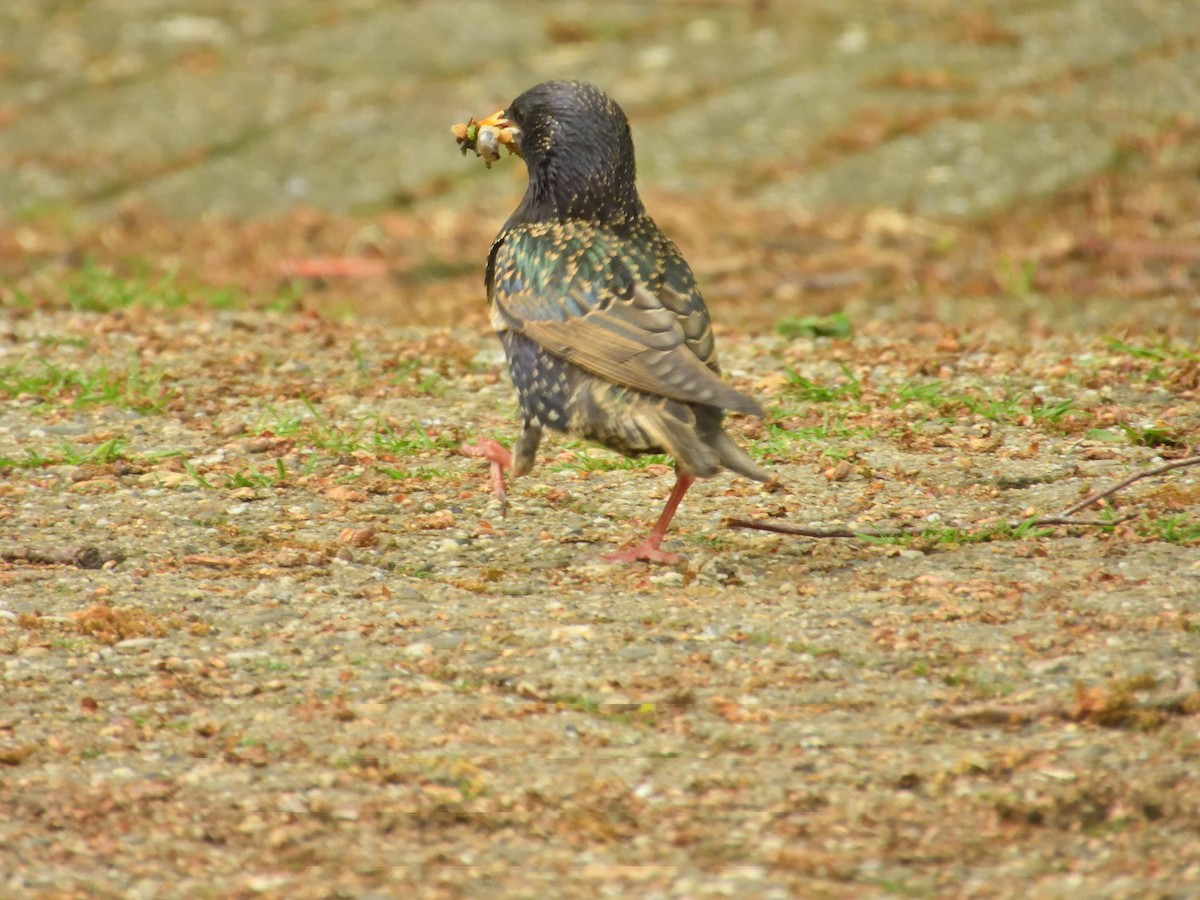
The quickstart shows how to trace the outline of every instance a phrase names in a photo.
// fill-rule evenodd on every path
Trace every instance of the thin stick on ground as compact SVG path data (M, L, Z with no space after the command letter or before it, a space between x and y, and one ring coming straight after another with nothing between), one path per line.
M892 528L879 528L867 527L855 530L840 528L828 529L789 525L784 523L728 517L723 520L725 526L823 539L882 538L917 536L928 530L930 526L903 526ZM1005 523L1009 529L1061 526L1100 527L1111 527L1122 524L1136 518L1136 514L1131 514L1113 519L1076 519L1056 516ZM973 529L963 529L965 534L977 534L994 526L984 526Z
M1131 475L1107 488L1089 495L1061 512L1061 516L1068 517L1091 505L1109 497L1139 480L1160 475L1173 470L1193 466L1200 465L1200 456L1191 456L1137 471Z
M1105 691L1095 694L1094 689L1077 682L1074 701L1057 700L1027 705L1001 702L976 704L935 712L931 718L963 727L1021 725L1045 718L1053 718L1078 722L1089 721L1113 724L1146 714L1179 715L1194 715L1197 696L1193 685L1183 685L1143 699L1135 696L1122 696L1121 692Z
M1109 527L1125 523L1138 517L1136 513L1130 513L1118 518L1108 519L1080 519L1064 515L1043 517L1018 523L1010 523L1013 528L1023 525L1027 527L1044 527L1067 526L1092 527Z
M22 563L39 565L72 566L84 569L101 569L107 562L124 562L125 556L118 551L100 549L93 546L84 546L76 548L50 548L38 549L21 547L0 550L0 562L17 564Z
M1100 491L1094 492L1056 515L1006 523L1010 529L1048 527L1111 527L1125 523L1137 517L1136 513L1112 519L1074 519L1074 514L1093 504L1108 498L1137 481L1179 469L1200 465L1200 456L1194 455L1137 471L1126 478ZM929 526L903 526L887 528L866 527L861 529L804 527L778 522L727 517L722 522L728 527L756 530L820 539L888 538L921 535ZM990 526L965 529L967 535L980 533Z
M918 535L925 529L914 526L904 526L896 528L874 528L868 527L855 530L840 528L829 529L789 525L785 523L727 517L722 520L725 526L822 539L885 538Z

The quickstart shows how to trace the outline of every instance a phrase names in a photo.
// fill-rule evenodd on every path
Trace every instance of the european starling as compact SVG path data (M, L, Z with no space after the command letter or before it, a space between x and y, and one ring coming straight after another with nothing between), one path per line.
M695 478L713 476L724 467L762 483L771 480L722 429L723 410L762 416L760 404L721 381L708 312L689 266L677 248L646 213L636 188L634 150L628 120L620 107L595 85L572 81L551 81L528 89L503 110L476 124L455 127L465 153L478 134L488 138L482 154L490 161L501 143L525 159L529 179L526 194L492 244L485 279L492 323L500 336L519 397L524 426L512 455L494 440L482 438L461 448L466 455L491 460L494 491L504 501L504 469L519 477L530 470L544 427L582 437L628 456L665 452L676 460L676 482L657 523L642 543L605 555L610 560L676 562L680 557L659 547L677 506Z

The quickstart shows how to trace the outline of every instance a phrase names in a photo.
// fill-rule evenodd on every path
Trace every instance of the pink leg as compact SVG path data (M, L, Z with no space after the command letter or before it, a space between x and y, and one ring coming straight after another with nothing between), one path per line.
M641 560L671 564L681 561L682 557L678 554L662 551L660 545L679 504L695 479L693 475L677 471L677 478L666 504L656 524L641 544L609 553L603 556L604 560L616 562L631 562Z
M507 502L504 475L504 469L512 469L512 460L510 452L493 439L480 437L474 446L465 442L460 445L460 452L465 456L473 458L483 458L489 460L491 464L491 474L493 489L493 495L500 501L502 516L507 513Z

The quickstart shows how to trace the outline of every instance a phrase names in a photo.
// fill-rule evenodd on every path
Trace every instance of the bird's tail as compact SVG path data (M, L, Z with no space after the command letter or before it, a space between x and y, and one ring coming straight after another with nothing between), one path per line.
M718 430L709 440L709 446L716 451L722 466L746 477L761 482L770 482L774 477L760 467L722 430Z
M658 414L656 423L664 448L687 470L700 477L710 477L725 468L756 481L769 482L773 477L757 465L723 430L720 411L714 408L694 407L695 421L686 425L674 416L667 414ZM682 412L682 409L672 410L673 404L669 400L663 413Z

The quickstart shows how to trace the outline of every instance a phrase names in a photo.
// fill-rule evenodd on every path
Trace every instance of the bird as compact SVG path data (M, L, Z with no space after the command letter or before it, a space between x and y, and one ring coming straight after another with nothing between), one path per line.
M523 159L529 178L524 196L491 245L485 275L490 318L502 344L518 398L523 427L511 452L492 437L461 445L463 455L489 460L494 494L505 504L505 471L516 477L529 473L545 429L583 438L625 455L666 454L675 460L676 480L659 518L641 542L604 555L606 561L676 563L683 558L660 547L678 506L695 479L714 476L724 468L759 482L773 481L722 428L725 411L763 417L762 405L721 379L709 314L692 270L677 247L648 215L637 190L635 154L629 121L622 108L599 87L583 81L554 80L531 87L498 112L475 124L489 139L487 162L495 158L497 140Z

